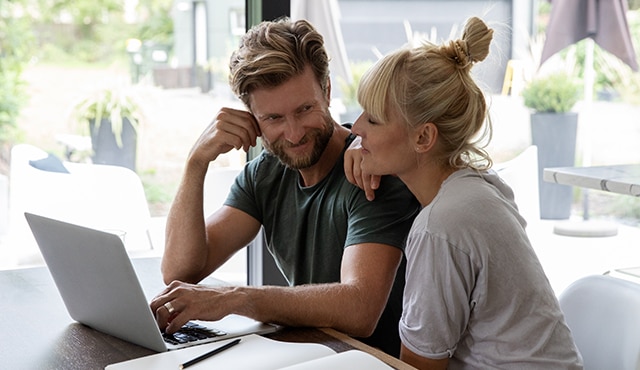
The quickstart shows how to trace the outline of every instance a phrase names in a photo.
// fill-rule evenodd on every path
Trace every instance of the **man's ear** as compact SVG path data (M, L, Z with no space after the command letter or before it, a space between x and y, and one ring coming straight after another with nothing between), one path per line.
M426 122L428 123L421 124L416 130L415 148L417 153L422 153L430 151L434 147L437 140L438 134L438 129L436 125L430 122Z

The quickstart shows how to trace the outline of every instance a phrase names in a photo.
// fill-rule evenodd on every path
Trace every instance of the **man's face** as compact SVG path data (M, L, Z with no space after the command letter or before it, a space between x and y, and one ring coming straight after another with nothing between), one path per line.
M303 74L294 77L279 86L272 88L255 89L250 96L250 107L261 129L264 146L268 151L277 156L282 163L293 169L302 169L310 167L317 163L325 149L334 131L334 122L329 112L329 92L324 94L311 69L307 67Z

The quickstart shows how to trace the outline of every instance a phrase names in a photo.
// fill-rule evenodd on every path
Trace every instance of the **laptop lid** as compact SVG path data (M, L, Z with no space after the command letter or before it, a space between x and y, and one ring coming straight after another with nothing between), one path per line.
M165 342L155 320L131 262L120 237L114 234L84 227L25 212L26 218L71 318L94 329L154 350L159 351L230 338L253 333L266 333L276 330L275 326L262 323L239 315L230 315L219 321L210 323L198 322L226 332L224 336L182 345L172 345Z

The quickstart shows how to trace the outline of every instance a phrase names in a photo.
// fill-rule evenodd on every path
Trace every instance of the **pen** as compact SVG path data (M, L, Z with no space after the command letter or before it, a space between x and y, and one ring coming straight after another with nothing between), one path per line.
M231 347L239 343L241 339L239 338L212 350L204 354L184 363L179 366L179 369L184 369L206 359Z

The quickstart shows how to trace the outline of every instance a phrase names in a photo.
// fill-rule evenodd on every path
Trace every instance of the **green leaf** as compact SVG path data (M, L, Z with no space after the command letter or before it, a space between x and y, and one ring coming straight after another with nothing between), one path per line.
M537 78L530 82L522 92L525 106L541 113L563 113L571 111L579 98L580 86L568 74L558 72Z

